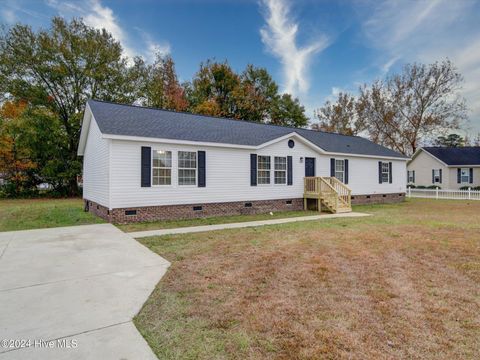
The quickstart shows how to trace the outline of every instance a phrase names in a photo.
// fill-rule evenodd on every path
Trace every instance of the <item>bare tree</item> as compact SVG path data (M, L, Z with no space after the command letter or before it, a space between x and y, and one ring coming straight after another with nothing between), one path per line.
M431 136L444 134L450 130L459 128L462 121L466 119L467 112L465 100L457 94L463 79L461 75L449 60L428 65L414 63L405 66L402 73L388 77L383 81L377 81L370 86L364 85L360 90L360 96L356 108L360 121L365 124L372 140L380 144L387 146L409 156L414 153L418 146L419 141Z
M340 92L335 103L328 101L319 109L315 110L314 115L319 121L319 122L312 125L312 129L337 133L348 135L356 135L365 128L358 119L356 112L356 99L351 94Z

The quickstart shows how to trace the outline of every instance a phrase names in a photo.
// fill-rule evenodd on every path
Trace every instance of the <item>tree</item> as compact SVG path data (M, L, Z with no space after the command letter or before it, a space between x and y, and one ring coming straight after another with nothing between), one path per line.
M408 155L414 154L420 140L435 134L441 134L453 129L458 129L462 121L466 119L466 107L464 99L459 96L458 92L463 79L451 62L447 60L440 63L437 62L429 65L419 64L409 64L404 67L402 73L390 76L382 81L376 81L370 86L364 85L360 90L360 96L357 105L357 111L360 121L365 124L372 140Z
M346 93L340 92L335 103L328 101L320 108L314 112L314 116L320 121L312 126L312 129L348 135L356 135L365 128L358 118L356 108L356 100L354 96Z
M297 99L288 94L279 95L278 87L266 69L248 65L242 74L236 74L227 62L219 63L209 60L205 63L202 63L192 82L184 85L185 92L189 101L191 112L208 115L219 116L280 125L305 126L308 122L304 108Z
M30 155L26 147L22 146L22 141L26 139L22 128L24 127L23 120L23 114L27 106L25 102L5 102L0 110L0 171L7 183L9 196L18 196L31 186L27 183L30 178L28 173L36 167L36 164L30 160Z
M240 85L240 77L234 72L226 61L222 63L215 62L211 60L207 60L207 62L201 64L199 70L196 74L192 82L192 87L189 93L190 98L189 100L192 112L202 114L229 117L235 117L235 102L233 94L234 90ZM214 103L217 105L212 105Z
M144 69L140 71L144 78L140 77L143 81L144 88L142 105L147 106L170 110L183 111L188 108L188 104L184 90L180 84L175 69L175 65L173 59L169 56L163 56L157 54L156 59L152 65L147 65L143 64ZM139 70L143 65L139 64Z
M299 127L305 127L308 123L308 119L305 115L305 110L297 98L292 98L291 94L284 94L277 97L273 103L270 114L271 118L270 123L277 125Z
M240 85L235 90L233 95L235 100L236 107L235 118L259 122L265 122L270 116L272 107L278 96L278 87L266 69L255 67L249 63L240 77L241 81Z
M60 142L62 158L57 161L64 161L64 168L75 170L57 174L63 179L58 179L71 195L78 193L76 176L80 174L81 164L76 155L82 118L86 102L89 98L130 103L137 99L136 78L137 74L127 64L127 60L122 57L122 47L106 30L97 30L86 25L81 20L75 19L69 22L57 17L52 20L51 29L35 32L28 26L17 24L0 36L0 77L3 81L0 85L0 91L4 96L15 100L25 100L31 105L44 108L57 117L59 128L55 133L63 138Z
M465 139L461 136L458 134L453 133L446 136L440 136L435 140L435 144L436 146L449 147L461 147L465 146Z

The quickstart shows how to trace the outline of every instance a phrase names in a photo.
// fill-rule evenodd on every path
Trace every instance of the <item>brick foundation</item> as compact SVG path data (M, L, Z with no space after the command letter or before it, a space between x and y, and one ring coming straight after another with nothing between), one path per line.
M89 200L85 200L85 209L91 212L107 221L120 224L125 223L150 221L161 220L184 219L200 218L205 217L250 214L258 214L271 212L288 211L294 211L303 210L303 198L295 198L293 199L286 199L253 201L231 202L199 204L157 206L124 208L120 208L109 210L105 207ZM395 193L393 194L382 194L360 195L352 196L352 204L394 203L404 201L405 197L405 193Z
M184 219L200 218L204 217L221 216L248 214L257 214L271 212L303 210L303 198L296 198L294 199L264 200L260 201L251 201L197 204L156 206L125 208L121 208L110 210L103 206L89 200L85 200L88 204L88 210L98 216L112 223L125 223L149 221L161 220ZM129 211L132 215L126 215Z
M401 202L405 200L405 193L393 193L389 194L381 194L359 195L352 195L351 201L353 205L368 204L391 203L396 203Z

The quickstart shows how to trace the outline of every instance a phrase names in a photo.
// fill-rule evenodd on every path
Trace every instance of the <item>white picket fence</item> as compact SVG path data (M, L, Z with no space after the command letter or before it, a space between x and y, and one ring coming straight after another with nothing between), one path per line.
M423 198L444 199L467 200L480 200L480 191L476 190L453 190L431 189L415 189L407 188L407 197L416 198Z

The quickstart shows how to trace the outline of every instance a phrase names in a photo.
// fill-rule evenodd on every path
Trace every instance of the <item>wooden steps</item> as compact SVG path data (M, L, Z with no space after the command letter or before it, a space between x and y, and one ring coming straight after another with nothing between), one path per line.
M351 191L349 187L334 177L304 177L304 207L307 208L307 199L315 199L317 202L317 209L320 211L324 209L332 213L342 213L351 212Z

